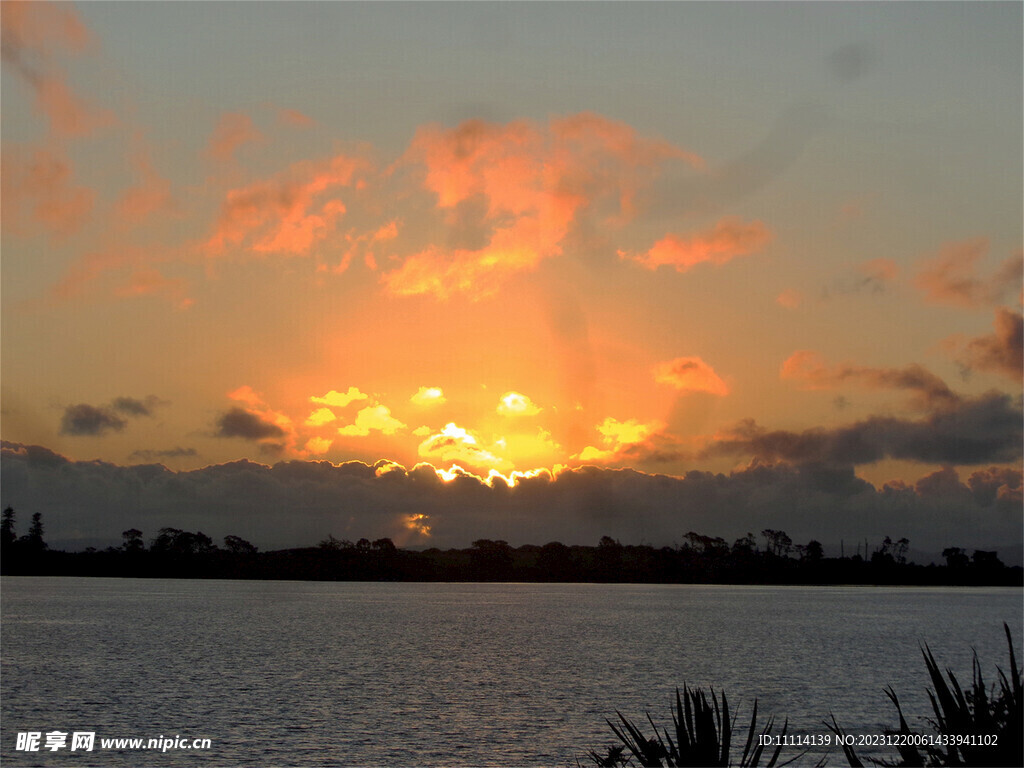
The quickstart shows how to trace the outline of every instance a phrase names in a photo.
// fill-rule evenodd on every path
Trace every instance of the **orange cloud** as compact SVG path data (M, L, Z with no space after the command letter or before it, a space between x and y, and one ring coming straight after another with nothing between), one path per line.
M94 42L92 36L80 19L73 6L57 3L42 3L25 0L13 0L2 4L2 47L4 60L16 65L27 67L34 63L24 60L30 56L43 57L53 56L54 48L79 54Z
M639 138L630 127L587 113L551 121L547 127L523 120L502 125L470 120L449 131L432 125L419 130L403 162L425 168L424 187L436 196L438 208L457 218L459 204L479 201L482 207L482 223L489 231L488 244L474 248L445 248L433 244L406 258L402 266L383 276L387 289L397 295L433 294L442 299L456 293L470 293L477 297L493 293L508 276L535 268L542 260L560 255L565 238L584 211L610 211L606 219L621 223L633 217L637 190L656 176L661 165L672 159L697 164L698 158L663 141Z
M170 208L172 203L169 181L158 174L152 165L148 150L141 148L131 156L131 163L139 179L138 183L124 192L116 204L116 213L119 218L131 222L139 222L153 214Z
M781 378L802 381L809 389L830 389L849 381L873 389L905 389L914 392L918 406L927 410L939 410L956 406L962 400L939 377L916 363L900 368L875 368L845 363L828 368L818 353L808 350L794 352L783 364L780 373Z
M47 119L51 136L68 137L88 135L96 128L114 121L109 111L93 108L70 90L64 69L57 63L57 55L79 55L95 42L72 5L63 3L15 2L2 3L2 59L34 90L37 110Z
M646 442L653 436L663 431L666 425L659 421L644 423L632 418L623 423L609 416L604 422L596 427L602 438L603 448L588 446L576 457L581 461L593 461L601 463L609 463L618 459L627 451Z
M364 394L356 387L350 386L346 393L342 393L335 390L331 390L322 397L312 396L309 398L311 402L329 406L343 408L352 402L367 399L368 395Z
M119 296L130 297L166 294L175 302L179 309L185 309L192 305L193 301L185 296L187 285L185 280L165 277L159 270L148 268L141 268L133 271L128 280L115 289L115 294Z
M337 416L328 408L320 408L312 412L304 423L308 426L318 427L336 420Z
M62 76L47 76L37 80L37 107L49 120L51 132L58 136L79 137L91 135L94 130L114 123L114 115L109 111L92 107L71 90Z
M922 263L915 279L915 285L924 292L931 302L970 308L977 308L996 304L1010 291L1020 290L1024 262L1020 255L1012 256L986 278L978 275L978 262L990 251L987 237L949 244L943 247L938 256Z
M334 440L320 437L313 437L308 440L305 446L305 452L312 455L324 455L331 447Z
M489 450L482 447L476 435L450 422L440 432L429 437L420 444L418 451L420 456L446 462L456 462L475 467L490 468L500 471L511 469L513 465L508 461L499 457Z
M497 414L505 416L530 416L538 414L542 409L534 404L531 399L527 396L517 392L510 391L501 396L497 410Z
M232 246L244 246L257 253L273 252L296 255L304 254L331 232L337 219L345 213L346 208L343 202L335 198L324 200L320 197L328 190L352 185L356 172L365 166L362 160L339 155L321 163L296 163L287 171L273 178L229 191L223 204L214 232L207 242L207 251L216 256Z
M711 366L698 357L682 357L662 363L654 368L655 382L670 385L683 392L704 392L725 397L729 393L729 389L725 382L718 376Z
M281 122L297 127L304 128L314 125L316 121L301 112L294 109L286 108L280 108L278 111L278 117Z
M340 274L346 271L354 258L361 257L366 265L371 270L376 270L377 264L375 255L372 249L377 243L393 240L398 234L397 222L392 221L371 231L359 234L350 231L345 233L344 238L348 246L347 250L343 253L338 264L333 267L332 271L336 274ZM337 212L342 215L345 211L344 207L339 201L335 201L342 206Z
M437 387L423 387L421 386L417 392L410 397L410 402L416 405L424 406L431 405L439 405L445 403L446 399L441 388Z
M232 160L235 152L243 144L256 142L262 140L263 136L255 126L250 116L244 113L236 112L226 112L220 118L209 140L206 152L207 156L216 161L221 162Z
M90 188L73 185L73 171L70 161L61 150L36 149L29 158L22 157L20 152L5 150L2 155L2 170L0 176L2 187L2 216L4 228L19 233L29 231L36 225L61 236L71 235L80 228L92 210L96 193Z
M665 265L671 266L681 273L698 264L707 262L720 265L740 256L750 255L764 247L772 238L772 234L761 221L744 222L736 217L727 217L722 219L711 229L685 236L670 234L659 241L644 255L619 251L620 258L633 260L652 270Z
M407 426L392 416L390 411L386 406L379 404L363 408L358 412L354 423L338 429L338 433L345 436L367 436L373 431L378 431L386 435L392 435Z

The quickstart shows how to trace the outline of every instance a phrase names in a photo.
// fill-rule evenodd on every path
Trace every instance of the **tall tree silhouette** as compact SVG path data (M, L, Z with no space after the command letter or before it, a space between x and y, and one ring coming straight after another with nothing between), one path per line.
M14 507L8 506L3 510L2 517L2 522L0 522L0 546L4 553L9 552L12 546L16 541L16 536L14 528L15 518Z
M21 541L24 545L26 550L33 552L43 552L48 548L43 538L44 529L41 518L41 513L37 512L32 515L32 521L28 532L26 536L22 537Z

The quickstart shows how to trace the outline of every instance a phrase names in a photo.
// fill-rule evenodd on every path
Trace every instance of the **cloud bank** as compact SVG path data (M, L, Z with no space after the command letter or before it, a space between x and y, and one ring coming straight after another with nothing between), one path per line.
M845 541L907 536L916 548L938 550L945 546L984 547L1021 540L1021 471L996 467L977 470L964 479L950 467L923 478L914 486L894 482L879 489L856 477L850 467L756 463L728 474L693 471L681 478L587 467L515 476L511 483L495 475L489 481L462 471L440 471L425 463L410 469L385 461L370 464L288 461L268 466L244 460L176 473L159 464L123 466L97 461L72 461L43 447L3 442L0 467L4 505L11 504L22 517L42 511L49 541L70 547L100 542L119 543L122 530L135 526L151 539L162 526L201 530L214 537L237 534L264 548L311 545L330 534L349 538L390 536L401 544L467 546L477 538L504 539L515 545L553 541L593 544L604 534L628 542L671 545L691 530L733 538L768 527L785 529L797 542L815 538L830 546ZM430 527L433 535L426 537L408 524L413 518Z

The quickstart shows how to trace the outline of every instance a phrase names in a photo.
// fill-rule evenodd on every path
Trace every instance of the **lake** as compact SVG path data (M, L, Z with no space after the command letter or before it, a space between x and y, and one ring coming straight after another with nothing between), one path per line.
M1019 654L1022 631L1022 590L1013 588L947 588L285 582L3 577L2 587L2 746L3 766L53 765L248 766L571 766L592 747L601 750L615 740L604 721L618 710L638 720L648 709L657 724L671 724L669 705L677 685L709 685L725 691L743 726L757 697L759 713L789 719L791 734L821 733L831 711L848 733L879 733L897 721L882 688L893 685L914 728L929 713L919 644L928 643L941 664L969 681L973 646L990 680L1008 658L1002 622L1010 625ZM94 751L15 751L17 732L96 732ZM210 749L157 751L100 749L100 738L209 738ZM833 751L829 765L846 765L841 754Z

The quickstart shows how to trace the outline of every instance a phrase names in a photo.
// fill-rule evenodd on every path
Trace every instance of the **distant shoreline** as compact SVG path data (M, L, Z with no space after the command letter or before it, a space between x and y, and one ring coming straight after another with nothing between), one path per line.
M553 544L513 548L503 542L479 541L469 549L411 551L397 548L387 540L359 545L332 541L322 546L261 552L207 548L197 551L126 550L122 548L83 552L8 550L0 560L0 574L7 576L43 576L316 581L495 583L695 584L787 586L931 586L1024 587L1024 568L1004 566L992 553L977 553L974 559L963 558L952 565L919 565L876 556L867 561L859 557L799 559L762 552L700 552L687 548L659 548L604 543L596 547Z

